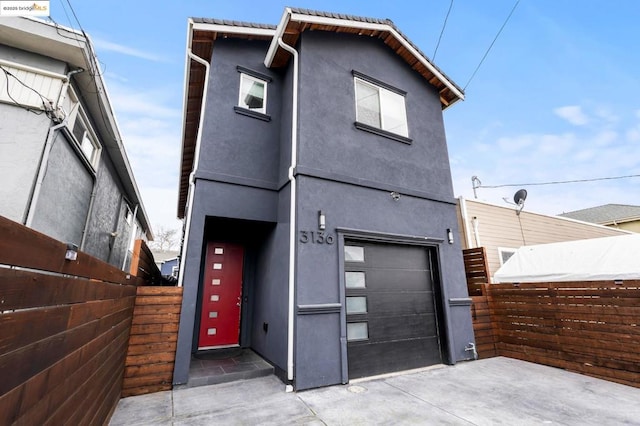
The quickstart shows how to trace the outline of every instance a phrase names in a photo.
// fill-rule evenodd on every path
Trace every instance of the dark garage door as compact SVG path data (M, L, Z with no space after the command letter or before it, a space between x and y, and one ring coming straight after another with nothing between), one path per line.
M350 379L427 366L442 362L435 307L434 286L431 270L430 249L424 247L354 242L345 242L345 269L348 370Z

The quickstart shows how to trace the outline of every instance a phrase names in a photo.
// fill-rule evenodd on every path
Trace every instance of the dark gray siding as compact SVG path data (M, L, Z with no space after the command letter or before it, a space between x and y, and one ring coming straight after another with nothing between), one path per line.
M395 186L399 189L409 188L453 198L453 192L442 115L439 98L434 88L404 62L380 40L350 35L319 32L307 32L302 35L300 46L300 78L299 165ZM353 123L356 119L354 86L352 70L358 71L407 92L406 105L409 137L413 139L413 144L409 145L356 129Z
M24 223L32 192L50 124L50 120L43 114L37 115L15 106L0 103L0 183L0 201L0 214L16 222Z
M80 154L76 151L74 142L68 140L64 133L58 132L52 144L46 172L37 202L35 206L36 211L32 224L32 228L63 242L74 243L80 247L83 233L89 209L90 200L94 182L94 178L80 158Z
M220 40L215 43L207 101L207 112L205 116L198 172L215 173L212 179L225 181L231 177L241 177L251 180L257 185L275 185L278 180L280 129L280 76L268 69L262 63L268 44L260 41L242 42L235 40ZM236 68L239 65L266 75L274 79L268 85L267 114L271 117L271 121L267 122L236 113L233 107L238 105L240 74Z
M327 225L326 234L337 238L334 245L297 243L297 284L296 305L342 303L340 296L340 255L336 227L401 236L418 236L444 240L434 244L437 248L440 262L441 282L441 301L449 324L442 329L444 337L452 342L445 351L450 362L466 359L469 354L464 352L464 345L473 340L469 307L449 307L448 299L468 297L460 243L447 244L447 229L451 229L458 236L455 204L432 201L417 197L404 195L396 202L387 191L373 189L308 177L298 176L298 230L318 231L318 210L325 212ZM301 389L340 382L340 313L297 316L296 340L296 388ZM325 328L318 327L318 321L326 324ZM304 367L310 365L315 368Z

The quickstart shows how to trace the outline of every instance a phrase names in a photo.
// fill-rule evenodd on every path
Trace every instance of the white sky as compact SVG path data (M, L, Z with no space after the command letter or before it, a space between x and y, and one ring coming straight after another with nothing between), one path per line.
M560 181L640 174L640 49L636 48L640 37L640 3L636 0L597 1L593 0L522 0L466 91L466 99L444 112L455 195L473 198L471 176L478 176L484 185ZM277 24L285 6L290 6L379 18L390 18L428 57L432 57L451 0L407 1L319 1L282 2L278 1L254 1L234 2L215 0L159 1L122 1L70 0L82 27L94 41L134 173L153 227L178 228L182 225L176 220L187 16L207 17ZM434 62L457 84L464 87L516 0L455 0ZM529 193L525 210L553 214L609 203L640 204L640 177L589 183L525 187ZM60 24L79 28L65 0L51 0L52 17ZM511 199L518 187L477 190L479 199L504 205L503 197Z

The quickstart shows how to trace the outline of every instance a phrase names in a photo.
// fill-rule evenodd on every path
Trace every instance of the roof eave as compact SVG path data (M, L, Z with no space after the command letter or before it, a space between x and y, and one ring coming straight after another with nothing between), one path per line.
M315 24L348 28L357 28L365 30L380 31L385 31L391 33L396 40L397 40L441 82L446 88L450 90L454 97L451 101L441 102L444 110L465 97L463 91L437 68L402 35L397 30L394 26L388 23L358 21L349 19L311 15L293 12L290 8L286 8L281 19L268 50L264 62L266 67L271 67L279 47L278 44L278 39L284 34L289 22L295 22Z

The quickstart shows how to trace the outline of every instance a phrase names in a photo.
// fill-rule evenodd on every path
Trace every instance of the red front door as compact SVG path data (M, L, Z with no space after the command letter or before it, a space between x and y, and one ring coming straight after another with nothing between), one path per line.
M198 349L225 346L234 346L239 344L239 334L242 299L243 246L226 243L209 242L207 246L202 298L202 312L201 316Z

